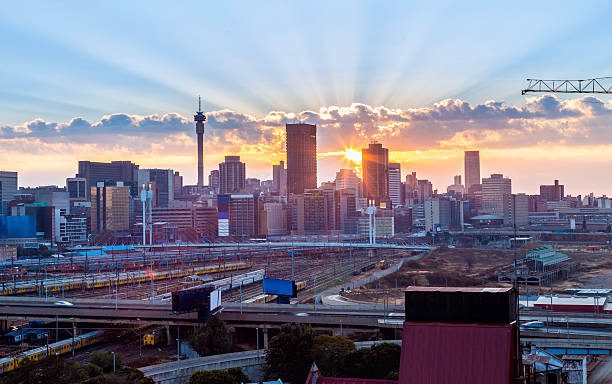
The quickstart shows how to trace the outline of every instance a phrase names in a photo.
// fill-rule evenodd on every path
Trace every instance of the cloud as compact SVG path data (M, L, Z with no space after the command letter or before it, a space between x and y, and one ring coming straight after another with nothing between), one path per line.
M316 111L311 110L298 112L272 111L262 117L225 109L207 112L206 144L216 152L249 153L282 152L284 145L284 126L286 122L300 121L317 124L319 148L321 152L337 151L350 144L357 146L365 145L372 140L377 140L392 149L405 150L480 148L517 148L542 144L570 145L574 143L582 145L611 143L612 106L594 97L561 100L551 94L527 99L524 105L516 106L493 100L475 105L460 99L443 100L429 107L401 109L355 103L348 106L325 106ZM169 150L178 151L192 144L184 141L195 133L193 119L175 113L157 114L144 116L118 113L103 116L95 122L77 116L67 122L50 122L37 118L19 125L0 125L0 148L7 150L21 146L23 142L37 140L49 145L60 144L91 145L103 150L149 151L169 142L183 143L172 146Z

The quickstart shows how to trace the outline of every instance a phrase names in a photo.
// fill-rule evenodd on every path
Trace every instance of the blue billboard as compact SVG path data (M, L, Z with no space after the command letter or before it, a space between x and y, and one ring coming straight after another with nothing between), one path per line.
M0 239L9 239L32 238L36 238L36 216L0 216Z
M294 298L297 297L297 288L295 282L291 280L273 279L265 278L263 281L263 294L272 294L282 296L290 297Z

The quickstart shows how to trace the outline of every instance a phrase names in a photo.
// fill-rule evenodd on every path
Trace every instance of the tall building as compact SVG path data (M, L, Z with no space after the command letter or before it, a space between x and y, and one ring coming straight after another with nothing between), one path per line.
M240 161L240 156L225 156L225 161L219 164L219 194L226 194L237 193L241 191L245 188L246 172L246 164Z
M286 205L281 202L266 202L261 205L260 216L259 215L260 222L259 226L261 235L278 235L287 233L287 218Z
M545 201L559 201L563 199L564 195L564 185L560 185L558 180L554 180L554 185L540 185L540 197Z
M359 212L357 210L357 194L355 190L350 188L340 189L336 191L335 202L336 206L335 208L336 228L346 233L357 233L357 220L359 216Z
M206 117L201 110L201 99L199 96L198 101L198 110L194 116L194 120L196 123L197 145L198 174L197 185L200 188L202 188L204 184L204 179L203 156L203 146L204 124Z
M384 148L381 143L370 143L367 148L362 149L363 191L363 196L369 199L373 199L378 206L381 201L386 201L389 197L388 172L388 149Z
M137 196L139 192L138 185L138 172L139 166L129 161L113 161L109 163L83 161L79 161L78 166L78 172L77 177L85 178L87 182L88 199L92 187L96 187L98 182L112 183L117 182L121 182L126 186L130 186L130 192L132 196Z
M211 170L210 174L209 175L209 187L213 189L216 194L219 194L220 180L220 174L219 170Z
M93 232L114 231L126 231L130 229L130 187L124 186L119 182L116 186L108 186L103 182L99 182L96 186L91 188L90 194L91 198L91 228Z
M8 205L11 200L13 200L14 196L17 192L18 180L18 176L17 172L0 171L0 201L1 205L0 210L0 215L8 215Z
M169 169L138 169L138 184L141 185L143 184L152 183L154 194L154 207L168 207L174 199L174 179L175 179L173 170Z
M287 172L284 161L280 161L280 164L273 164L273 187L272 191L277 193L281 196L286 196L287 192Z
M180 172L176 171L175 170L173 177L173 184L174 196L180 196L182 195L183 181L183 176L178 173Z
M336 173L335 184L335 190L351 190L355 197L357 197L360 195L360 190L359 186L360 182L359 178L352 169L341 169Z
M405 187L404 200L406 204L415 204L418 200L418 181L417 176L415 171L406 175L405 183Z
M66 189L68 193L71 200L85 200L87 197L87 179L78 177L74 177L72 178L66 178Z
M465 151L464 156L464 162L465 184L465 190L467 193L471 193L471 188L475 185L480 184L480 164L479 151Z
M502 174L493 174L488 178L482 178L482 211L486 213L503 216L504 210L504 195L509 195L512 193L511 188L511 179L507 178L504 178Z
M313 189L317 187L317 165L316 152L317 148L316 137L316 125L301 123L286 124L286 140L287 162L287 192L291 194L301 194L307 189Z
M326 222L326 228L329 230L334 230L339 228L336 225L336 197L335 182L322 182L320 188L325 198Z
M529 222L529 196L523 193L519 194L510 194L504 195L504 204L503 221L505 226L512 227L516 224L517 227L527 225Z
M433 196L433 187L432 183L428 180L427 179L423 179L421 180L417 180L417 192L418 200L421 204L422 203L427 199Z
M431 232L448 231L446 230L452 229L461 230L463 227L463 205L461 200L450 197L436 197L426 199L424 204L425 220L425 230Z
M402 204L401 197L401 185L402 187L401 178L401 167L399 163L388 163L388 181L389 197L393 206L398 206Z
M461 182L461 175L455 175L454 177L454 181L453 185L448 186L447 189L447 193L458 194L464 195L465 190Z

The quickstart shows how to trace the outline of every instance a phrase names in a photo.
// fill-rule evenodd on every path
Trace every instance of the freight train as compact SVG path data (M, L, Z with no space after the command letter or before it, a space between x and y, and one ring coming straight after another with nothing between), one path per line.
M103 331L92 331L75 337L73 345L73 339L66 339L40 347L26 351L17 355L9 357L0 358L0 375L14 370L27 361L40 361L50 356L54 356L71 352L74 349L79 349L96 343L100 341L103 333Z
M110 287L116 284L121 285L148 282L152 280L162 280L176 278L180 278L191 275L207 274L228 271L234 271L249 268L249 264L242 262L219 264L200 267L187 268L180 270L175 270L157 271L153 272L144 270L131 272L109 273L96 273L85 276L70 277L49 279L41 281L31 281L11 283L7 282L0 285L0 295L14 295L30 293L37 293L40 288L43 293L49 293L60 292L64 290L90 289Z

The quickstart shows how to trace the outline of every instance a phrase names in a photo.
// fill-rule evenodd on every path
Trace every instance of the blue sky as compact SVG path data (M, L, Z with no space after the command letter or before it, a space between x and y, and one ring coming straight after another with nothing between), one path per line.
M444 188L461 169L461 150L477 148L483 150L483 170L509 173L525 191L547 181L550 167L583 188L585 168L606 170L609 160L603 157L579 164L571 163L579 153L590 153L599 142L600 127L609 127L609 113L589 113L590 101L564 104L548 99L530 100L519 93L527 78L584 78L612 75L612 54L608 49L612 35L611 1L516 1L505 4L491 1L236 1L220 2L104 1L41 1L4 4L0 13L0 158L1 168L19 170L27 183L61 182L72 174L80 157L91 156L98 160L136 159L143 166L167 166L183 171L192 182L195 166L190 117L195 109L198 93L204 98L206 111L215 117L207 129L206 168L211 170L225 153L237 153L252 159L251 176L267 178L271 162L283 158L278 131L286 119L310 117L321 123L319 144L324 157L350 147L360 148L374 136L390 147L397 161L402 161L404 174L414 169ZM466 112L450 120L440 110L481 107L491 100L516 107L530 117L518 125L514 122L482 119ZM537 176L527 177L508 166L508 159L520 153L541 164L540 170L527 163L521 166ZM537 146L548 145L562 151L572 149L572 139L583 145L562 159L535 155ZM424 128L418 126L416 108L438 113ZM334 106L344 108L338 131L325 111ZM338 161L319 168L330 172L319 176L320 181L329 180L342 163ZM385 118L387 110L398 110L406 129ZM538 140L531 143L513 139L537 128ZM572 113L540 114L537 109L551 105ZM40 153L23 153L34 145L42 148ZM136 122L110 127L108 121ZM39 163L53 155L43 171ZM154 131L147 131L149 121L156 121ZM84 118L83 124L71 124L74 118ZM265 151L276 151L262 162ZM609 97L599 97L610 108ZM493 107L496 113L507 107ZM432 140L426 141L430 128Z
M544 1L514 2L502 7L498 2L320 1L197 2L181 1L179 6L157 1L102 2L42 1L5 4L0 15L0 48L3 53L0 68L0 122L15 124L37 117L61 121L77 115L92 119L114 112L143 114L168 112L191 113L198 92L205 98L207 109L226 108L262 115L271 110L297 111L356 102L400 108L425 106L448 97L477 102L493 99L518 102L525 77L586 77L610 74L611 53L606 51L612 31L609 19L612 3L603 1L575 2Z

